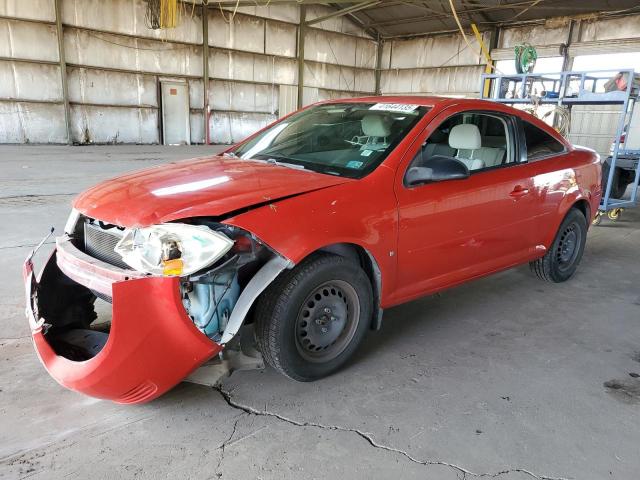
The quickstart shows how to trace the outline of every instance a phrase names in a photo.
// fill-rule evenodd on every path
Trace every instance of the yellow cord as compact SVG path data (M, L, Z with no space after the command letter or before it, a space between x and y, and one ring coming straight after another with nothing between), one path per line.
M449 0L450 7L452 11L454 17L460 31L465 42L470 50L479 55L482 53L480 52L476 52L469 41L466 34L465 33L458 16L454 5L453 0Z
M178 9L177 0L160 0L160 28L174 28L177 26L177 22L179 14Z

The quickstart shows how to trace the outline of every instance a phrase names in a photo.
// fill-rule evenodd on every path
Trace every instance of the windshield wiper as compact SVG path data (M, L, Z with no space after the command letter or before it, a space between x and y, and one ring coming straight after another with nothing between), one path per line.
M289 168L300 169L306 169L303 165L287 162L288 158L284 157L275 157L271 155L267 155L263 155L268 158L261 159L257 157L253 158L264 161L270 164L281 166Z

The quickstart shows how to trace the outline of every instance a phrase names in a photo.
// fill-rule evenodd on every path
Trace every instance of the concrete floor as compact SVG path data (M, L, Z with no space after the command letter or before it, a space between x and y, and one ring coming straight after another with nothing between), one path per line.
M31 346L24 312L20 268L22 260L51 224L63 227L73 195L99 180L124 171L214 152L214 148L139 146L75 147L0 147L0 253L2 325L0 348L0 478L139 478L320 479L351 478L456 479L490 475L509 480L532 478L636 479L640 470L640 380L629 374L640 373L640 211L627 210L620 221L592 228L582 265L573 281L560 285L542 284L524 266L385 312L383 331L371 334L348 368L327 379L309 384L292 382L270 370L237 373L223 383L224 392L185 383L149 405L123 407L70 392L58 386L41 367Z

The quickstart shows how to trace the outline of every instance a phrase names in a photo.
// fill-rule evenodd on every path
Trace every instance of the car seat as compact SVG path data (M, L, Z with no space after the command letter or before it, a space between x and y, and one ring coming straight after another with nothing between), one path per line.
M474 151L481 148L481 137L480 132L477 126L473 124L461 124L453 127L450 132L448 140L449 146L457 151L455 157L467 166L470 171L480 169L485 167L485 163L482 159L473 158Z
M391 134L391 126L393 121L389 116L377 114L369 114L362 117L361 124L363 133L366 138L366 142L360 147L360 151L369 150L377 151L386 149L389 145L388 138Z

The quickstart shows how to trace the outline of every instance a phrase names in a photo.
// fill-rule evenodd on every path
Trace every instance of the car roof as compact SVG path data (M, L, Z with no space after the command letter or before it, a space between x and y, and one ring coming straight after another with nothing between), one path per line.
M401 95L397 96L385 95L379 96L370 96L350 98L345 98L321 101L314 105L345 103L392 103L416 105L434 108L446 108L451 105L462 105L472 109L481 109L486 106L491 110L500 111L514 115L535 125L554 137L566 146L572 148L570 142L551 127L541 120L533 115L520 109L516 109L511 106L483 99L434 96L417 96Z
M323 101L318 104L346 103L390 103L407 104L433 107L438 104L451 102L453 100L464 100L458 98L456 99L448 97L424 96L396 96L385 95L381 96L370 96L350 98L345 98Z

